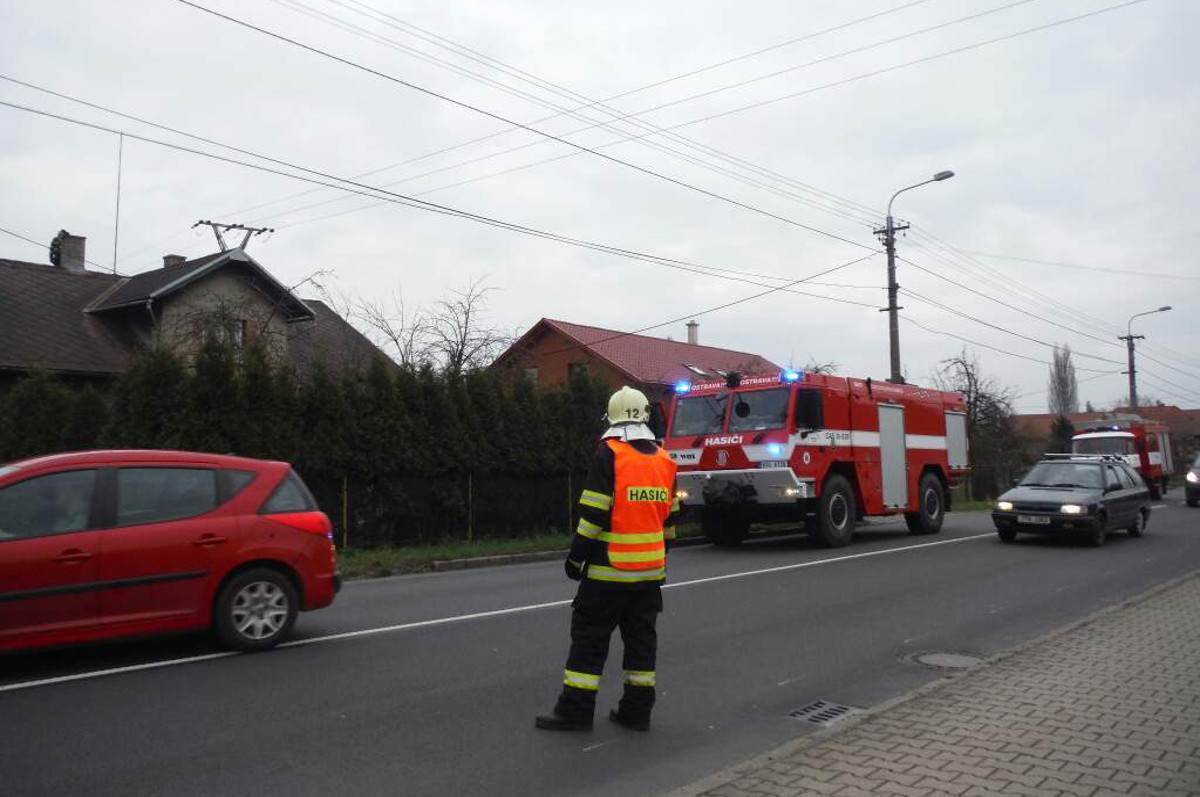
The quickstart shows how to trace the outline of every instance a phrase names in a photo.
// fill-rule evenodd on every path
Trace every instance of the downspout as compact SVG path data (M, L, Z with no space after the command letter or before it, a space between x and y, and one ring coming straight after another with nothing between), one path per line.
M145 303L145 307L151 318L153 327L158 328L158 320L155 315L152 304L153 304L153 298L148 297Z

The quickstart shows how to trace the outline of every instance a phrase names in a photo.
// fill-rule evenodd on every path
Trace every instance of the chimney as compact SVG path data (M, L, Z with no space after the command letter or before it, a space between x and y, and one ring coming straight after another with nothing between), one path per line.
M52 264L70 272L81 273L85 272L85 253L86 237L72 235L61 229L50 244L50 260Z
M179 265L186 261L186 257L178 254L165 254L163 257L163 268L167 268Z
M699 323L694 320L690 320L686 325L687 329L687 335L688 343L694 345L698 344L698 331Z

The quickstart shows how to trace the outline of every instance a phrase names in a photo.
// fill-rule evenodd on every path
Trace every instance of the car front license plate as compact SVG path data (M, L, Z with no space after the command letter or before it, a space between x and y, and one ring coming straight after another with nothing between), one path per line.
M1026 515L1018 515L1018 522L1022 524L1045 525L1050 525L1050 518L1046 516Z

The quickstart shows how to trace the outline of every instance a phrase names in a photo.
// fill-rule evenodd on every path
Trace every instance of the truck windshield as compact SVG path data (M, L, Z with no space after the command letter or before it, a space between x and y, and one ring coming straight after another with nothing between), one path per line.
M728 392L709 396L693 396L680 399L676 404L671 434L675 436L691 436L717 433L722 431Z
M1101 454L1120 455L1136 453L1132 438L1120 437L1102 437L1096 438L1080 439L1073 441L1073 452L1084 454Z
M729 431L735 432L757 431L782 428L786 425L789 394L788 388L751 391L735 394L734 412L731 413Z

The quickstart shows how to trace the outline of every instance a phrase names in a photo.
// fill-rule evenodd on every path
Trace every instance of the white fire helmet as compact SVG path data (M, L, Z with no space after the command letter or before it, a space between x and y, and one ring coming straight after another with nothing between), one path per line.
M607 418L610 424L626 423L626 422L649 423L651 416L651 410L649 402L644 393L628 386L624 386L610 397L608 404Z

